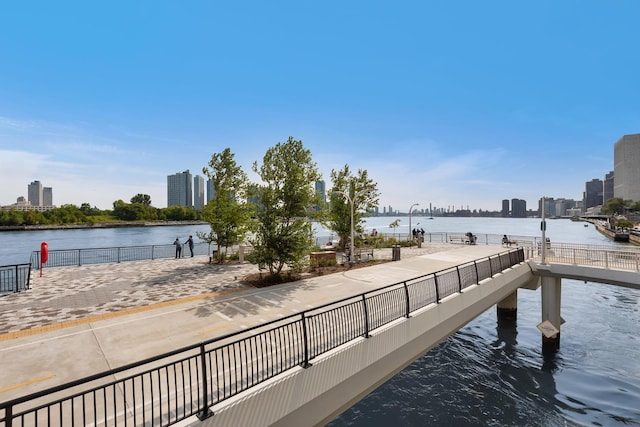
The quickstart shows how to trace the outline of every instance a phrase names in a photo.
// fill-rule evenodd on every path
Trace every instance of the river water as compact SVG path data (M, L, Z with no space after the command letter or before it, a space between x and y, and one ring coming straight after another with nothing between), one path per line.
M640 321L640 291L611 286L564 279L562 283L562 316L566 322L562 327L560 350L551 356L541 352L541 335L536 326L541 320L540 291L519 290L518 295L518 319L515 327L498 324L494 309L488 310L451 337L417 360L332 422L329 426L417 426L434 425L477 426L640 426L640 338L638 332ZM173 226L84 230L59 230L0 233L0 265L28 262L31 251L39 249L41 241L47 241L50 250L80 248L163 244L171 244L176 237L183 240L199 231L209 231L206 225ZM446 232L527 236L540 236L540 219L466 218L440 218L412 217L412 226L430 232ZM585 228L583 223L559 220L547 220L546 236L554 242L581 243L614 245L591 226ZM365 229L406 234L409 229L408 217L400 217L400 228L389 229L395 217L368 218ZM316 234L320 240L331 238L330 232L319 227Z

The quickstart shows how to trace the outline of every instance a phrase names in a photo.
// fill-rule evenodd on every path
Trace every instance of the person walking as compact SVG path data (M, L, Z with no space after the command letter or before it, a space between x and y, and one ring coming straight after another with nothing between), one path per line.
M191 234L185 243L186 244L187 244L189 248L191 257L195 256L194 255L193 251L194 245L193 239Z
M176 247L175 257L176 259L181 257L182 245L178 237L173 243Z

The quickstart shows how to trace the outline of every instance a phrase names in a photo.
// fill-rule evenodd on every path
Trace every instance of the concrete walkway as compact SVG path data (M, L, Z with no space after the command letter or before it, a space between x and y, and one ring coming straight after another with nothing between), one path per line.
M43 278L34 273L29 291L0 298L0 401L7 400L189 345L302 311L351 295L505 251L503 247L438 244L425 244L423 248L401 249L402 260L260 289L240 285L239 278L258 271L257 267L247 263L231 265L209 265L206 257L159 260L45 269ZM375 252L376 259L391 259L391 249L382 249Z

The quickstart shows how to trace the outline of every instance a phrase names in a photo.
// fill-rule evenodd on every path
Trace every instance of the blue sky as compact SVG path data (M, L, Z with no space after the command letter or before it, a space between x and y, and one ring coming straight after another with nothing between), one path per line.
M349 164L352 169L366 168L381 192L380 205L406 211L412 205L500 210L502 198L523 198L532 209L541 195L581 199L586 182L613 170L613 145L622 135L640 132L640 58L638 54L640 1L542 1L336 1L216 2L212 1L4 2L0 16L0 205L14 203L18 196L27 196L27 185L35 179L52 188L55 205L87 202L106 210L117 198L127 201L138 192L151 195L153 206L166 207L166 176L188 169L199 174L213 154L229 146L252 179L251 164L262 159L266 149L291 136L304 141L328 184L330 171Z

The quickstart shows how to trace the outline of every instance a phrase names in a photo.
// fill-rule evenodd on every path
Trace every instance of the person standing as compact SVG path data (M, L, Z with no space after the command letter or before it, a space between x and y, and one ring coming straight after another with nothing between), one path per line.
M189 244L188 245L190 252L191 257L195 256L194 255L193 251L194 245L193 239L191 234L188 239L185 243L185 244Z
M182 245L178 237L176 239L173 244L176 246L176 250L175 257L176 259L181 257Z

